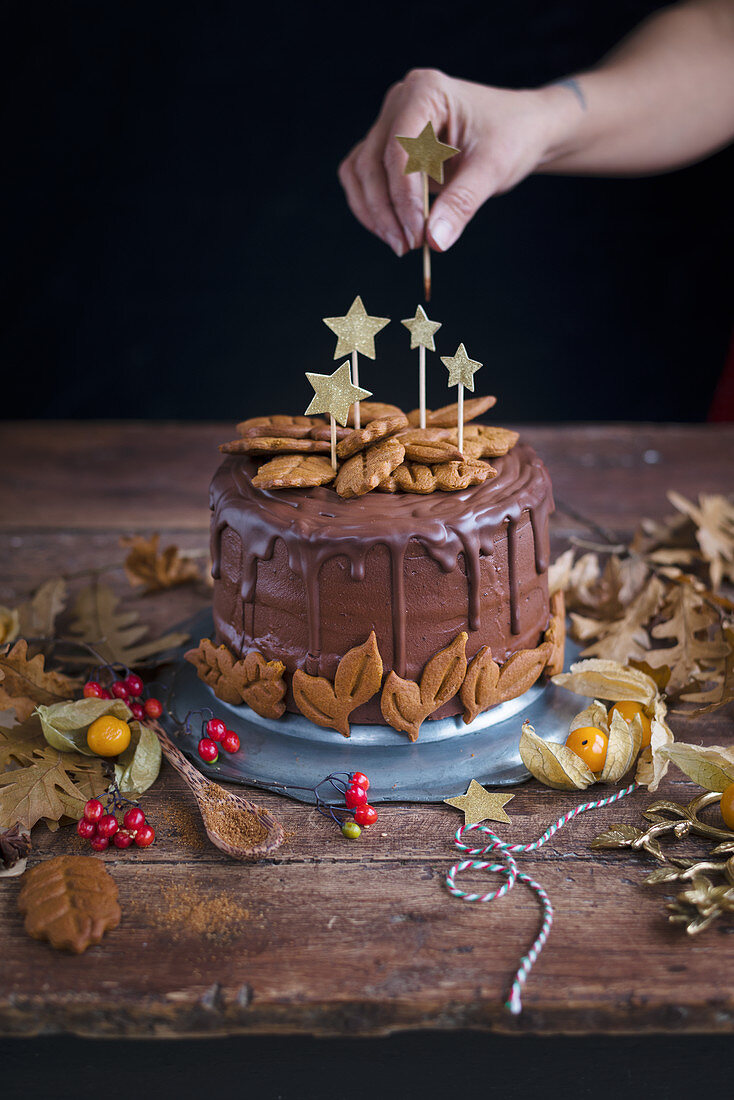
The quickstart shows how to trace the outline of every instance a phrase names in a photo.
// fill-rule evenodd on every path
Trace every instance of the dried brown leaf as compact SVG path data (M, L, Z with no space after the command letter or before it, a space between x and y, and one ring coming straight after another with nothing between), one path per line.
M24 637L45 638L54 636L56 619L66 606L67 598L67 584L63 577L53 577L43 582L34 593L31 599L18 608L20 632Z
M143 586L146 592L158 591L197 581L199 577L199 570L195 561L182 555L177 546L173 545L169 546L163 551L159 550L160 536L157 532L148 538L138 535L120 538L120 546L130 548L124 563L125 571L131 586Z
M88 644L93 645L105 662L125 664L128 668L138 665L150 658L180 645L188 639L187 633L170 633L152 640L143 641L150 628L139 622L137 612L120 610L118 598L108 586L95 581L79 593L74 609L70 632Z
M646 627L652 618L658 611L663 601L665 591L662 583L657 577L653 576L639 594L629 605L621 618L612 621L600 620L597 634L598 640L583 651L582 656L603 658L614 661L623 662L635 659L648 659L648 652L651 643Z
M664 665L672 669L667 687L668 693L676 695L695 683L699 673L704 672L712 663L724 659L730 651L722 633L719 616L689 584L672 585L662 607L663 620L652 627L651 634L657 641L672 642L663 648L651 650L644 659L653 667Z
M44 655L38 654L31 658L28 657L27 641L20 639L10 648L6 647L0 654L0 710L13 709L19 721L26 721L38 704L50 704L67 699L76 691L77 682L58 672L44 669Z
M699 494L698 506L675 491L668 491L668 498L675 508L693 521L696 526L696 538L704 557L709 564L711 583L714 590L718 589L725 578L734 581L734 505L723 495Z

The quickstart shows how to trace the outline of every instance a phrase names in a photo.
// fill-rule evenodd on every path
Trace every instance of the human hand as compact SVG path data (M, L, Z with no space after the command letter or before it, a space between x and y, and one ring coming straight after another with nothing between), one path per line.
M362 224L388 244L399 256L422 245L425 233L432 249L444 251L453 245L477 211L490 196L508 191L552 155L553 149L572 126L579 107L566 89L556 86L535 90L506 90L452 78L434 69L413 70L387 92L379 116L365 138L355 146L339 167L339 175L350 209ZM444 164L445 184L438 191L426 227L420 173L403 174L407 155L395 139L396 135L416 136L430 120L437 135L462 151Z

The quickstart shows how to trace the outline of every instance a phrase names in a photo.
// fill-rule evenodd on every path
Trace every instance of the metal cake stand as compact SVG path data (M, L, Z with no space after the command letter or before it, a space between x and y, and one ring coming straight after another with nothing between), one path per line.
M522 723L527 719L543 739L562 741L567 737L569 721L588 701L550 683L532 686L523 696L492 708L467 726L460 717L423 722L418 741L413 743L389 726L352 725L349 740L333 730L318 727L300 715L288 713L276 720L262 718L245 705L230 705L219 700L199 678L193 666L182 659L171 666L164 681L167 707L174 727L180 727L188 712L208 707L240 736L241 750L232 756L222 751L216 764L203 763L196 750L199 734L178 736L177 744L197 768L212 779L272 789L300 801L315 802L311 788L332 772L362 771L370 777L370 802L404 801L436 802L465 792L472 778L495 787L517 784L530 778L517 752ZM210 612L196 620L194 637L211 636L213 623ZM566 643L566 663L576 658L579 648Z

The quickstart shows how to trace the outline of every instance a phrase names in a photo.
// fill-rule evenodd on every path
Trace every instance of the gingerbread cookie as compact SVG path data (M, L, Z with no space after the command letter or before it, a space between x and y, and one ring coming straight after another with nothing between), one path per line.
M403 445L394 436L377 443L348 459L340 469L335 484L336 492L345 499L361 496L375 488L399 466L403 460L405 452Z
M253 485L261 489L306 488L327 484L335 478L336 474L329 459L322 456L312 455L288 455L279 455L262 465L252 480Z
M407 419L403 413L393 415L372 420L365 427L351 430L339 443L337 449L337 455L339 459L344 460L361 451L370 445L383 439L388 438L407 426Z
M323 441L306 438L268 437L247 437L221 444L219 450L226 454L268 454L291 453L329 453L331 444Z
M101 862L92 856L75 856L63 855L44 861L27 872L18 900L20 912L25 916L25 930L33 939L46 940L55 948L81 954L92 944L98 944L106 931L116 928L120 923L121 915L116 884Z

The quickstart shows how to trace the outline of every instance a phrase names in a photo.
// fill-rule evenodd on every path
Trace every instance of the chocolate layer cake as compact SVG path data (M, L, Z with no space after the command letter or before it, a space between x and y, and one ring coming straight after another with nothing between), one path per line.
M211 488L215 639L238 658L256 650L267 661L285 665L286 709L298 711L290 682L296 669L333 681L340 659L374 632L385 675L392 671L405 680L418 682L427 663L465 631L468 662L487 647L499 667L518 652L540 649L551 618L548 592L549 516L553 508L551 482L543 463L529 446L519 443L504 456L491 459L498 476L464 490L428 494L370 492L356 499L344 499L331 488L261 490L251 484L258 464L246 455L228 455L216 472ZM384 723L379 691L351 713L351 722ZM429 716L438 718L463 712L461 697L457 693Z

